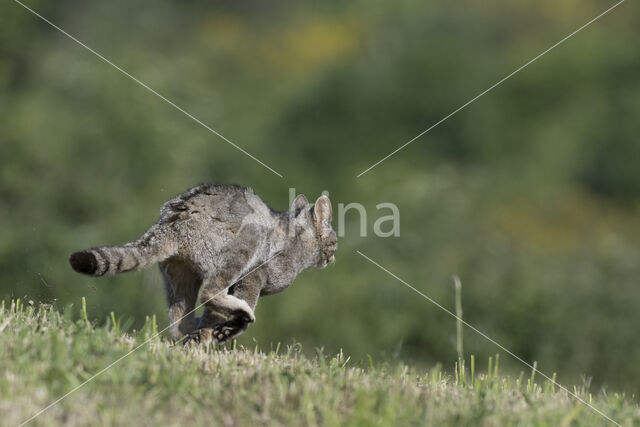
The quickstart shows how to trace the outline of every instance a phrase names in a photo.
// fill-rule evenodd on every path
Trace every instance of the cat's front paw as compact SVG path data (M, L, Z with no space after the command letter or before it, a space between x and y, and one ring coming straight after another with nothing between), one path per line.
M251 323L255 322L255 317L253 309L248 305L246 301L238 298L232 295L228 294L224 296L223 304L230 310L232 317L237 318L241 318L246 319L246 323Z
M240 335L247 329L250 322L248 316L235 318L213 328L212 334L214 339L219 343L223 343L228 341Z
M213 339L214 335L213 329L209 328L200 328L186 335L182 339L182 344L186 346L189 345L195 345L206 344L210 343Z
M231 314L231 320L227 321L223 325L231 323L237 323L246 325L245 330L247 325L256 321L255 316L251 310L251 312L247 312L243 310L239 310Z

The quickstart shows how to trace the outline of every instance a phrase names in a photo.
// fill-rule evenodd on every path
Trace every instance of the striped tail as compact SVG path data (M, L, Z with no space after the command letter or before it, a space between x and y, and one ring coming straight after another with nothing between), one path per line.
M169 248L163 248L159 245L148 245L141 241L136 241L120 246L105 246L93 248L71 254L69 261L73 269L77 272L93 276L107 276L134 271L140 270L152 264L165 260L174 254Z

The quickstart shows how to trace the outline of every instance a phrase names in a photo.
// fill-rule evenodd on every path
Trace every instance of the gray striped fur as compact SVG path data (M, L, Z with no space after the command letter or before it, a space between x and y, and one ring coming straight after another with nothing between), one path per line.
M101 246L74 253L70 257L70 265L78 272L95 276L103 276L139 270L158 262L165 281L172 335L177 338L188 334L192 337L210 336L221 342L241 334L255 318L253 312L259 296L280 292L292 284L296 276L305 269L312 267L322 268L333 261L337 245L336 234L331 227L331 202L323 195L313 204L309 204L303 195L299 195L287 211L280 212L272 210L250 189L228 185L209 185L203 184L186 191L163 204L158 222L138 239L120 246ZM189 313L195 306L200 289L200 297L206 308L203 317L197 320Z

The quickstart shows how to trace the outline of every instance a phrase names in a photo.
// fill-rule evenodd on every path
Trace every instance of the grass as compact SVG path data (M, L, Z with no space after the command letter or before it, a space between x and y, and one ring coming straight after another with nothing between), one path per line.
M501 376L498 357L489 359L481 374L473 356L468 369L462 360L451 376L438 367L422 373L401 363L374 364L372 360L355 364L344 355L325 356L318 349L316 357L306 358L298 345L264 351L257 349L172 346L169 340L154 336L157 332L154 319L149 319L141 331L124 334L114 315L101 327L92 325L84 307L77 319L71 306L61 312L54 307L29 305L17 300L0 305L0 425L17 425L140 344L151 338L147 344L33 420L30 425L230 425L466 425L505 426L512 425L613 425L548 382L538 383L534 372L516 378ZM635 400L621 394L601 392L592 396L586 386L574 388L577 394L625 426L640 424L640 410Z

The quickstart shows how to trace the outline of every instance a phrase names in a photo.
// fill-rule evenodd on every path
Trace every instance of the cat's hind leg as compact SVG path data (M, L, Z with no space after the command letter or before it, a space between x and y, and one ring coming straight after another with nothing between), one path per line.
M196 326L194 321L195 307L201 280L198 274L190 268L188 264L180 259L171 258L160 263L160 269L164 279L168 305L169 327L172 336L176 339L178 339L192 332Z

